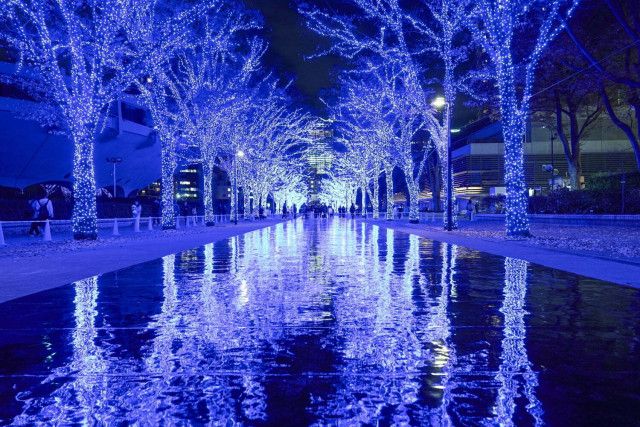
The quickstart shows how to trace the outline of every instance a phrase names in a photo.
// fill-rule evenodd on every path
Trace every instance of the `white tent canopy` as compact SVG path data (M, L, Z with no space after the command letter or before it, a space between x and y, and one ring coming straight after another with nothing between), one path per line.
M17 118L13 113L21 101L3 98L0 101L0 186L18 188L22 189L34 184L52 182L72 182L72 173L73 145L65 135L49 134L42 129L37 122ZM105 134L95 146L95 166L97 186L111 188L113 184L113 165L105 161L109 157L120 157L123 161L117 165L117 186L123 189L126 195L134 190L143 188L159 179L161 166L160 155L160 144L150 128L136 123L123 121L119 133L114 119L114 126L107 128Z

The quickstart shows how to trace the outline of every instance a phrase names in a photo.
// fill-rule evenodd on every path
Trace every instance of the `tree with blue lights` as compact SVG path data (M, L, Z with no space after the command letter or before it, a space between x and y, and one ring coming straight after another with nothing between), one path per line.
M176 228L174 173L179 162L201 163L203 173L203 196L205 224L214 225L212 182L215 161L225 137L224 132L232 115L229 110L234 108L236 93L243 90L246 83L259 68L264 46L258 39L251 39L245 44L242 34L257 27L254 19L243 10L219 2L194 23L192 30L194 42L185 45L176 55L154 69L153 74L139 82L138 87L151 113L161 143L162 179L162 225L164 229Z
M185 156L202 165L203 177L203 196L205 224L214 225L214 214L212 181L216 159L226 143L225 139L234 123L231 119L239 117L233 110L245 108L243 102L237 103L237 93L246 89L248 83L258 71L260 67L260 59L264 52L264 46L258 39L251 42L246 55L224 51L233 41L229 36L243 27L241 22L238 27L226 28L214 27L221 30L216 35L220 40L206 39L202 46L197 47L178 59L178 64L174 73L176 84L175 98L179 108L180 120L184 124L185 138L194 149L195 153L186 152ZM223 56L237 54L233 62Z
M34 68L42 80L47 96L58 108L68 134L74 145L73 172L74 203L73 210L73 233L75 239L97 239L96 187L94 165L94 143L109 121L109 109L123 91L130 87L139 76L146 74L186 41L185 30L196 14L203 11L204 7L192 7L168 17L159 11L158 2L151 0L125 2L118 0L84 1L67 0L4 0L0 6L1 19L8 23L9 31L2 36L19 52L18 67Z
M362 215L366 212L365 202L367 193L372 205L374 218L379 217L379 178L385 164L390 171L395 160L391 153L391 146L394 141L395 133L394 129L395 117L386 97L382 96L377 87L368 85L368 80L358 73L350 73L343 76L341 80L341 94L336 104L332 109L334 115L333 119L340 131L338 140L347 150L340 160L361 189L362 199ZM387 185L393 192L393 182L387 181ZM368 66L368 70L375 70L374 66Z
M317 127L316 120L308 114L293 108L289 97L279 81L269 75L253 82L249 78L241 85L237 85L228 100L227 106L215 119L226 125L219 139L223 142L216 157L216 165L225 171L229 176L233 190L231 199L232 217L236 217L239 207L242 206L245 218L250 219L250 202L252 194L255 208L259 203L264 205L269 194L273 194L280 189L280 196L299 192L297 186L294 192L291 186L283 185L281 181L286 177L293 178L299 169L296 165L296 160L292 156L295 146L309 140L311 132ZM237 193L236 188L242 189L242 198ZM227 84L232 88L237 78Z
M474 4L474 8L466 22L471 32L490 60L493 68L498 92L505 153L504 180L507 188L506 209L506 230L509 237L529 236L528 203L528 192L525 182L524 159L524 146L527 122L530 112L531 98L536 68L545 49L564 27L564 23L571 15L579 0L477 0Z
M448 187L454 185L452 168L448 167L450 151L451 123L457 97L460 92L469 92L469 88L465 86L466 75L461 70L463 64L468 60L470 47L463 23L469 13L471 1L467 0L422 0L430 14L430 18L419 18L407 12L405 18L418 33L424 36L424 40L419 41L420 50L438 59L442 66L442 73L438 79L443 91L443 105L439 106L443 111L440 120L434 120L435 116L431 116L428 125L431 140L437 150L442 187L445 195L444 204L444 214L443 218L445 229L452 229L458 227L455 213L455 191L451 190L450 195ZM452 219L453 223L449 225L447 212L449 204L453 204L454 212ZM432 105L436 104L435 100Z
M383 144L389 151L389 156L396 161L399 169L403 172L407 189L407 200L409 204L409 220L414 223L419 221L418 200L420 189L419 183L424 171L428 153L427 144L420 140L425 128L427 117L431 115L431 110L425 108L426 99L422 90L416 90L415 83L410 71L405 68L403 62L389 62L369 72L370 77L365 83L369 90L384 100L386 126L390 126L390 131L385 129L384 134L392 138Z
M419 121L429 134L430 144L436 145L440 160L446 163L451 107L461 86L456 70L466 58L466 45L460 43L456 38L463 27L459 25L469 3L446 0L425 0L422 7L409 9L402 6L398 0L353 0L353 4L362 12L362 16L343 16L312 8L303 9L302 13L307 16L311 29L331 39L332 43L325 53L336 53L350 59L359 58L369 58L368 63L376 62L395 67L394 85L401 89L412 99L409 103ZM418 63L418 58L426 53L436 54L443 62L445 71L442 81L446 96L450 98L443 116L432 106L433 94L427 86L428 80ZM417 198L420 189L417 185L425 165L424 156L418 162L420 167L412 169L414 153L406 154L415 150L405 147L404 154L405 163L397 165L405 175L410 199L416 198L410 216L412 221L418 221ZM393 204L392 176L397 145L388 146L390 155L383 161L387 182L387 217L391 219ZM353 73L369 74L371 66L361 66L368 61L362 61ZM409 33L420 39L419 48L411 47ZM446 169L442 169L442 181L447 182ZM428 23L424 21L426 15L432 15Z
M163 229L176 229L175 194L174 176L178 163L178 149L182 131L182 124L177 118L172 98L169 77L163 72L159 70L138 84L138 88L145 103L150 112L154 125L154 130L157 134L161 147L161 225Z
M245 195L254 194L254 208L259 205L264 205L268 196L279 183L283 176L290 176L290 172L298 171L300 167L298 160L293 156L293 152L310 140L311 133L317 126L316 120L309 115L291 107L290 101L284 92L279 89L272 89L265 98L261 99L254 105L255 109L246 124L246 135L248 146L246 156L250 170L245 179Z

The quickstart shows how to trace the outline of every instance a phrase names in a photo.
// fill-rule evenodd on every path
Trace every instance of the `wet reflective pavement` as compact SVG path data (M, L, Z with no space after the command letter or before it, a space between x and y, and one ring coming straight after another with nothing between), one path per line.
M527 425L638 425L640 413L640 291L534 265L515 259L498 257L357 222L336 219L282 224L12 301L0 305L0 422L4 424L156 424L271 425L449 425L508 424Z

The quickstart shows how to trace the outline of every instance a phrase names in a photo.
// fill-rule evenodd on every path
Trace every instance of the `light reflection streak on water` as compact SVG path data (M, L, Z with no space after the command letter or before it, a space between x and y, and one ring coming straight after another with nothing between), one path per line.
M408 406L416 402L421 385L420 381L421 369L431 360L416 332L426 328L426 318L417 314L412 294L414 284L420 280L418 238L414 236L409 236L409 250L404 265L405 275L398 277L392 274L394 253L394 234L389 230L386 235L386 259L384 268L370 257L377 252L379 231L376 226L361 231L370 233L365 239L356 235L347 245L358 257L355 261L359 273L363 275L357 283L367 283L371 286L348 286L349 292L345 298L335 301L334 310L336 318L337 335L341 337L342 363L340 367L342 379L335 394L316 408L316 413L325 421L340 419L348 425L355 423L376 423L384 408L393 408L390 416L395 424L409 423ZM353 322L358 319L357 328ZM360 376L366 373L366 380ZM345 268L354 268L347 264Z
M454 400L452 389L452 385L456 362L456 351L451 338L451 322L448 315L450 294L452 294L456 286L455 279L456 262L458 247L444 242L441 246L442 270L441 268L440 293L437 303L432 312L428 330L432 332L431 340L434 347L434 358L433 367L438 370L440 385L433 387L442 390L441 405L434 412L433 416L429 418L433 421L437 420L438 424L448 426L453 424L449 412L449 407Z
M536 398L535 390L538 385L537 375L533 370L529 361L526 348L526 330L524 318L527 313L524 309L527 289L527 262L519 259L505 258L505 280L503 305L500 310L504 317L504 329L502 343L501 363L496 378L500 385L496 405L496 421L501 425L514 425L513 420L516 409L516 400L522 392L527 400L526 410L534 419L535 425L542 425L543 412L541 402Z
M75 282L75 326L72 335L73 356L68 364L54 371L47 381L66 382L51 396L59 400L53 404L48 398L26 400L25 413L15 421L53 421L52 409L58 405L68 409L59 419L73 419L74 410L83 414L83 421L143 420L154 425L169 417L185 418L184 405L205 405L207 415L200 420L228 423L267 420L269 408L266 383L271 373L286 373L288 358L294 355L288 345L299 338L316 339L336 357L328 372L311 366L297 375L313 377L329 373L333 387L322 395L311 392L306 410L320 423L379 423L383 416L395 423L427 422L436 425L452 425L451 415L460 399L480 385L466 384L464 376L475 369L490 370L474 355L459 357L455 341L455 325L450 314L451 296L456 294L458 246L440 243L432 256L440 278L432 282L422 265L421 240L416 236L397 235L394 231L349 221L335 221L283 224L203 247L201 255L185 258L189 266L198 263L200 277L181 274L175 254L162 258L162 297L158 312L143 329L152 337L142 343L142 360L115 357L108 341L99 340L95 324L98 313L98 278ZM504 337L501 342L501 364L494 378L496 383L495 422L508 426L516 411L518 390L522 390L529 403L526 409L538 423L542 421L542 406L535 396L537 378L528 359L525 344L524 303L526 295L526 262L506 259L503 297ZM100 375L126 372L144 377L142 381ZM435 405L425 406L419 397L427 393L438 398ZM279 367L273 365L275 355L286 357ZM225 254L216 260L216 248Z
M98 332L96 325L96 319L98 315L98 276L90 278L72 283L75 293L74 302L74 313L75 327L72 331L71 338L72 358L68 365L58 368L54 372L47 380L51 382L65 378L61 385L53 394L51 399L30 398L24 394L25 407L23 413L13 421L17 424L30 424L38 421L39 417L34 414L44 414L53 423L63 423L71 420L84 424L94 423L101 420L100 407L108 399L109 385L105 376L100 382L95 380L108 371L109 366L105 356L106 350L100 347L97 342ZM23 399L20 394L17 399Z

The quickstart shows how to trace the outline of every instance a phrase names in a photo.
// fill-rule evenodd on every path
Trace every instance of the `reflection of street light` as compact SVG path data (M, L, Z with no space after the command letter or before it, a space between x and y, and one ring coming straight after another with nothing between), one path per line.
M109 163L112 163L113 167L113 193L112 193L114 200L116 197L116 166L117 164L122 162L122 158L118 157L109 157L105 160Z
M444 228L448 231L453 230L453 178L452 167L451 132L451 114L449 102L442 96L438 96L432 101L431 106L436 109L441 109L446 106L445 115L445 121L447 132L447 159L446 170L447 192L446 199L447 197L447 222Z
M234 162L234 189L235 199L234 204L235 208L234 217L234 224L238 225L237 224L238 220L238 191L237 178L238 180L237 171L237 166L238 158L243 158L245 153L241 150L238 150L235 155Z

